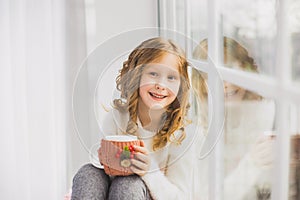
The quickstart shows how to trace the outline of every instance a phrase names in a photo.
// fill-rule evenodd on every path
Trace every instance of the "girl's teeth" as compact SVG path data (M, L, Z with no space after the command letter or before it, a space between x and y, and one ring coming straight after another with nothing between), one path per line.
M157 98L163 98L164 96L163 95L159 95L151 93L153 94L151 95Z

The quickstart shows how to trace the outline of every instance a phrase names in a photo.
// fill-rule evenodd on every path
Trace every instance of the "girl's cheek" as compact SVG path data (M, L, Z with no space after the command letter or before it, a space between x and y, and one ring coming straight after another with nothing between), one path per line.
M150 78L142 78L140 82L140 86L144 86L148 85L155 84L155 80Z
M177 94L179 90L180 84L176 83L174 84L170 84L168 87L170 91L170 93L171 91L173 95L177 95Z

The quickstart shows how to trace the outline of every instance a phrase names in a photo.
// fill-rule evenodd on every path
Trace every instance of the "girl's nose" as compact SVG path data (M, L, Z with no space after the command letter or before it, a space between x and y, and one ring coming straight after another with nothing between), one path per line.
M160 84L156 83L155 86L156 89L159 90L164 90L166 88Z

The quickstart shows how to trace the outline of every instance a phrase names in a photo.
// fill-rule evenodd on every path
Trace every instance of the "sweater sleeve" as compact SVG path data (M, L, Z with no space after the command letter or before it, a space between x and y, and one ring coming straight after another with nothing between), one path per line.
M193 166L194 158L193 160L194 152L192 146L192 141L188 140L179 145L171 144L169 148L169 157L165 174L161 171L156 163L152 163L150 172L143 176L142 178L146 184L150 191L152 197L156 200L163 200L168 199L177 200L186 200L191 199L192 181L192 171L189 167Z
M98 168L103 168L103 167L100 163L98 156L98 152L97 151L100 146L100 140L106 136L109 135L113 135L117 134L118 130L114 117L113 110L112 110L108 112L107 112L103 119L103 122L100 128L99 138L98 142L97 140L90 149L89 155L90 161L90 163L94 166Z

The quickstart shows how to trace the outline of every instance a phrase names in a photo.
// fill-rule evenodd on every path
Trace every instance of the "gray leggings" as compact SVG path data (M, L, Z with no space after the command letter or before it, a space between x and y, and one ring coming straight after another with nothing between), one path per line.
M72 194L71 200L121 200L125 199L136 200L151 200L150 194L146 186L140 177L136 175L127 176L121 177L115 177L113 178L105 174L104 170L97 168L90 164L86 164L77 172L73 179Z

